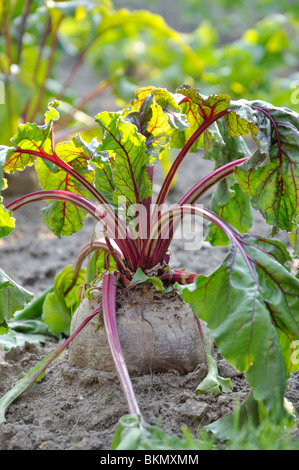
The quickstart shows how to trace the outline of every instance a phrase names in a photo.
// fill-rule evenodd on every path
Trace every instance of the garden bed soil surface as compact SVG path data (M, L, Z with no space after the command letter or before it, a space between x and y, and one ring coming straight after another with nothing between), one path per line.
M116 373L68 366L68 349L47 370L44 378L13 403L8 410L6 423L0 425L0 450L31 449L71 449L109 449L119 418L128 413L127 407ZM241 400L246 397L249 388L243 375L235 371L218 353L216 348L214 354L221 376L232 378L233 386L232 393L196 395L195 390L202 377L201 366L184 376L174 369L166 373L155 373L131 378L139 405L146 421L151 424L159 424L166 433L179 435L183 425L187 426L196 437L198 428L214 421L232 410L236 399ZM1 267L16 281L37 295L52 284L57 271L74 261L77 251L90 240L94 230L94 220L88 216L81 232L69 237L58 239L47 229L42 220L40 209L44 203L24 207L16 213L16 230L6 239L0 240ZM16 347L5 353L4 360L0 366L0 392L1 396L11 388L34 365L56 347L57 343L48 343L44 346L38 347L27 343L22 347ZM200 250L184 250L185 241L177 239L172 244L172 266L205 275L215 270L227 252L226 248L214 248L203 242ZM211 162L204 161L196 155L189 155L180 170L178 182L170 195L169 204L174 203L196 181L212 170ZM299 413L299 373L291 375L287 395ZM257 214L253 233L268 235L269 230ZM6 193L6 202L17 196ZM210 195L206 195L200 203L206 203ZM27 186L26 192L33 189Z

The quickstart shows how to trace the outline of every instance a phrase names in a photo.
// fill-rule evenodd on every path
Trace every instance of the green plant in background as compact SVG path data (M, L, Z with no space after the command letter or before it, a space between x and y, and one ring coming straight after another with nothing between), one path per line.
M211 72L210 80L215 81L216 87L229 87L235 97L240 97L245 93L253 99L259 94L260 99L271 99L272 103L278 106L291 106L298 110L298 101L292 100L292 85L298 78L298 70L296 59L298 51L299 23L284 15L273 15L261 20L252 28L245 31L239 40L228 44L219 49L214 51L214 64L217 60L217 65L209 68ZM221 76L221 84L218 82Z
M128 80L138 81L143 70L154 71L163 66L158 57L160 49L144 60L138 52L144 47L139 35L148 30L152 48L159 38L163 41L164 57L170 52L172 41L193 63L195 69L199 71L200 61L181 35L168 26L161 16L145 11L131 12L125 9L115 10L110 0L65 1L41 0L12 1L0 0L0 23L3 33L0 38L0 77L5 87L5 106L0 106L0 139L2 144L9 143L9 135L15 133L18 123L37 121L43 117L43 111L53 96L61 100L63 117L61 123L64 134L72 123L88 129L94 126L94 122L84 111L87 105L109 87L119 97L131 97L133 93L132 83ZM90 89L86 79L80 89L79 97L72 87L72 81L80 69L96 84Z
M183 82L199 87L203 93L225 93L229 90L231 96L236 100L245 95L251 99L264 99L278 106L291 106L293 110L299 111L299 95L294 93L294 87L298 86L299 75L297 59L299 52L299 24L296 3L282 0L278 2L270 0L254 2L217 0L215 2L190 0L183 2L175 1L171 3L176 14L172 14L157 0L152 0L149 7L154 11L162 11L166 19L179 30L183 27L185 40L202 63L200 72L174 44L171 54L167 49L167 44L162 37L158 44L150 41L148 36L143 42L143 51L141 55L144 59L153 57L159 49L160 71L155 70L149 76L154 85L163 83L173 89L177 87ZM138 2L131 1L132 8L138 7Z
M245 2L237 3L218 1L212 6L203 1L195 2L190 0L176 6L176 16L181 18L181 24L193 17L193 29L183 34L168 26L168 15L162 16L138 9L132 11L122 8L116 10L110 0L64 1L44 0L8 1L0 0L0 25L3 33L0 38L0 79L5 85L5 106L0 106L0 129L1 143L7 143L19 123L42 119L43 110L53 97L59 98L62 104L61 135L62 139L72 126L83 128L95 127L90 116L90 103L100 96L108 88L123 106L133 98L136 86L146 85L149 81L154 85L174 89L184 82L201 88L203 94L207 90L219 93L229 90L232 97L237 98L244 94L251 99L265 99L278 106L291 105L297 111L298 105L296 98L290 103L292 92L291 86L299 79L297 67L299 26L295 8L281 1L278 16L272 2L259 2L255 10ZM86 78L78 93L73 82L81 70ZM161 8L157 1L149 3L149 8ZM242 20L237 23L236 17L243 8ZM140 8L139 4L133 2L133 7ZM86 81L91 81L92 85L88 86Z

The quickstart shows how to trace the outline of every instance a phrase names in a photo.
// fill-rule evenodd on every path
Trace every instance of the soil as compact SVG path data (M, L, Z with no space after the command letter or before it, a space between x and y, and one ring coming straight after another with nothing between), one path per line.
M0 450L31 449L70 449L109 449L119 418L128 412L116 373L68 366L68 349L52 364L41 381L36 384L10 406L6 415L7 421L0 426ZM234 385L232 393L215 395L196 395L195 390L202 377L202 371L200 367L185 375L174 370L164 373L157 372L132 379L138 402L145 419L150 424L159 424L168 433L179 435L182 426L186 425L196 437L198 426L209 424L232 410L236 399L244 399L249 389L244 376L233 369L218 353L216 348L214 354L221 376L230 377ZM56 272L74 260L78 249L91 239L95 222L88 216L81 232L58 240L44 225L39 208L46 205L42 203L24 207L16 213L16 229L8 238L0 240L1 266L12 278L37 295L52 284ZM51 350L56 348L57 344L48 343L44 346L38 347L27 343L22 347L16 347L5 353L4 361L0 366L0 393L2 397L25 373ZM212 247L203 241L200 251L183 250L185 241L177 239L172 244L172 267L177 268L185 267L188 271L206 274L216 269L226 253L226 249ZM188 185L211 170L211 163L191 154L182 167L177 184L170 194L170 204L179 198L185 190L188 174ZM287 395L299 413L299 373L291 375ZM270 227L266 227L257 213L253 232L267 235ZM6 194L7 202L17 195ZM208 202L209 194L201 202Z

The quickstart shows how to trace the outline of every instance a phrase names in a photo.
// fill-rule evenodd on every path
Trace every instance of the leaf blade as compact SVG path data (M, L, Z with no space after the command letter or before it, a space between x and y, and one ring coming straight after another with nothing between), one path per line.
M115 187L114 196L114 202L117 203L119 197L125 197L128 203L132 205L137 204L151 195L151 183L146 171L146 166L148 163L148 157L146 153L145 137L138 133L136 127L132 124L124 121L118 113L111 113L103 112L96 116L96 120L105 131L104 137L98 149L99 151L104 150L111 151L115 161L114 168L114 181Z
M259 101L251 103L252 107L256 108L260 121L264 122L266 117L271 125L267 139L267 143L260 149L244 164L236 169L236 177L243 192L251 197L253 207L260 211L266 222L276 228L292 232L295 227L295 219L299 214L299 115L287 108L277 108L267 103ZM263 140L266 140L263 133Z
M14 281L0 268L0 323L4 320L10 320L13 316L16 311L21 309L28 303L32 300L33 294L27 290L22 287Z
M211 333L222 355L238 370L246 372L247 380L252 387L255 399L265 402L268 407L274 409L277 404L273 393L274 389L282 400L286 387L286 380L290 371L296 367L291 368L291 343L299 335L299 281L286 269L285 264L288 258L281 244L270 240L242 237L242 245L246 252L246 257L236 248L218 269L209 276L199 276L192 286L180 287L183 299L188 302L197 314L208 323ZM255 279L250 273L248 263L249 262L255 274Z

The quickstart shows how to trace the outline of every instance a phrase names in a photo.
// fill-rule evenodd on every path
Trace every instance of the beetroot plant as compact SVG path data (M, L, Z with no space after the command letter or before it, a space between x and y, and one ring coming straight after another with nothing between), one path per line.
M20 125L10 147L2 147L0 155L1 171L9 173L35 165L42 190L22 196L0 209L1 235L6 237L14 228L13 213L26 204L42 200L49 201L43 212L44 222L58 236L67 236L81 229L86 213L94 217L102 234L93 237L90 243L81 249L75 262L56 277L54 292L49 293L44 303L47 320L59 317L59 330L69 336L58 348L25 376L1 400L2 422L8 405L42 376L48 366L93 318L99 318L108 343L112 359L126 398L130 415L137 417L134 425L141 433L145 426L133 389L120 338L121 300L140 285L149 285L167 299L171 295L180 296L193 310L199 341L206 349L207 375L199 385L198 392L229 390L230 384L218 375L209 350L207 338L202 334L201 319L208 324L209 333L221 354L238 370L245 373L251 391L244 405L247 413L261 403L273 419L277 420L282 411L288 376L298 369L297 361L292 360L292 353L299 336L299 281L292 258L298 257L299 183L299 115L287 108L279 108L263 101L232 101L228 95L203 96L198 89L183 85L175 93L153 87L139 89L129 108L119 112L101 112L95 119L99 125L99 137L87 143L78 135L68 142L55 142L55 122L59 119L58 102L50 103L43 126L33 123ZM208 276L201 274L202 258L198 249L198 273L172 269L170 248L176 231L187 214L209 221L206 238L212 245L229 246L229 254L217 270ZM196 153L200 147L204 150L204 158L215 161L215 170L199 180L171 209L166 204L171 186L188 152ZM3 308L1 320L3 327L28 298L4 276L0 291ZM153 195L154 170L168 148L177 149L177 155L155 199ZM74 297L77 305L96 300L93 309L71 333L69 307ZM252 209L258 210L272 230L268 238L249 233L253 222ZM200 199L208 190L213 190L210 208L201 206ZM289 244L285 244L273 237L279 230L289 233ZM140 334L139 349L146 349L149 340ZM86 269L81 268L86 257L90 261ZM120 429L115 440L118 445L121 434ZM195 364L182 367L183 373ZM159 314L167 317L167 308ZM6 182L1 175L2 190Z

